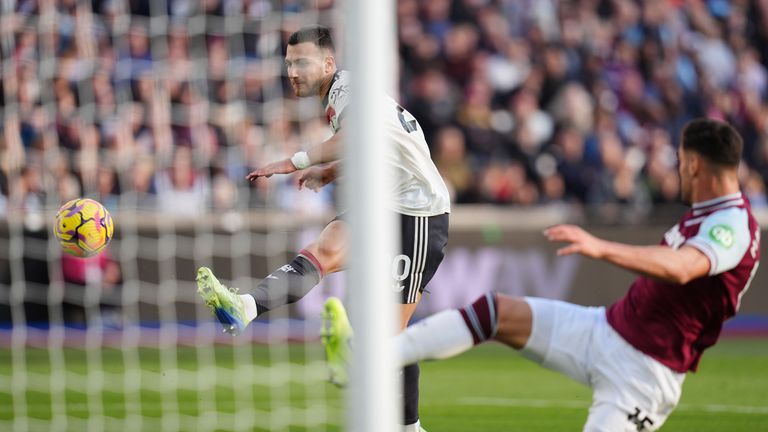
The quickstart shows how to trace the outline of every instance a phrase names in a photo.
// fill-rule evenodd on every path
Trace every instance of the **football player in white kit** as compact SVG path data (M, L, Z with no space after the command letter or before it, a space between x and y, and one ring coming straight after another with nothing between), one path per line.
M448 236L449 192L431 158L423 132L415 118L391 98L385 98L388 108L384 121L389 140L397 149L389 161L395 167L396 181L392 211L399 215L401 230L401 250L393 259L393 286L402 293L400 327L404 330L415 310L424 288L435 273L443 258ZM285 60L289 80L297 97L320 97L333 134L329 139L291 157L254 170L246 178L251 181L277 174L288 174L304 169L298 185L315 190L338 178L338 161L342 154L342 137L349 100L349 72L337 69L333 40L329 29L321 26L309 26L290 35ZM238 295L218 282L209 268L199 268L197 277L200 294L229 333L238 334L257 316L276 307L298 301L326 275L343 269L346 256L346 226L343 218L337 217L326 226L314 243L307 246L289 263L274 271L246 294ZM421 431L418 413L418 364L406 366L403 372L404 430ZM331 380L342 385L346 380L345 366L334 361L340 344L346 344L345 335L349 327L344 315L344 328L333 328L325 338L331 371ZM338 313L344 309L336 299L326 303L325 312L333 326L339 324Z

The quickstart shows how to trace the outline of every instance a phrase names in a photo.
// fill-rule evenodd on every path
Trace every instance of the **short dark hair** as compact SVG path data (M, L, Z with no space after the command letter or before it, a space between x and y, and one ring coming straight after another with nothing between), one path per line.
M702 118L689 121L684 128L682 136L682 146L684 150L694 151L702 156L711 163L718 166L731 168L738 167L741 159L743 144L741 136L732 126L724 122L716 120Z
M335 52L334 42L329 28L318 25L314 25L302 28L291 35L288 40L288 45L295 45L306 42L309 42L314 44L320 48L328 49L333 52Z

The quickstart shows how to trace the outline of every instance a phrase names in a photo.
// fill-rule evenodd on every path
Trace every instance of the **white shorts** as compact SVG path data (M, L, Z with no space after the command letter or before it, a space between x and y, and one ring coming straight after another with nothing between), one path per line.
M676 372L631 346L608 324L603 307L585 307L560 301L537 298L524 298L532 308L532 333L521 354L547 368L563 373L593 389L593 399L584 431L633 431L653 431L661 426L676 406L680 397L685 374Z

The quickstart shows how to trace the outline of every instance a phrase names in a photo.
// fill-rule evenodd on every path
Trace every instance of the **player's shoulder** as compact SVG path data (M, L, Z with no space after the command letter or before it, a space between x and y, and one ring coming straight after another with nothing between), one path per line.
M694 204L691 210L685 215L686 225L692 225L697 222L702 221L707 221L734 218L747 223L753 218L749 204L745 197L739 192L720 197L704 202Z
M741 206L731 206L726 208L717 209L704 215L705 219L717 219L740 218L744 218L748 217L750 213L747 207Z
M342 69L340 69L335 72L334 77L334 81L331 87L338 86L349 86L350 80L350 72Z
M344 70L338 70L334 75L333 80L328 95L328 104L334 105L340 101L345 99L349 96L350 87L349 72Z
M726 210L730 210L736 208L744 208L746 205L746 200L740 191L705 201L693 204L691 214L694 217L698 217L705 216Z
M714 276L734 268L742 262L749 248L755 244L755 228L754 221L744 200L740 199L712 206L689 221L691 232L685 243L698 249L710 259L710 276Z
M750 225L751 216L747 207L741 206L732 206L724 208L718 209L706 214L701 222L698 235L712 243L716 244L728 249L737 244L746 245L751 240L752 232Z

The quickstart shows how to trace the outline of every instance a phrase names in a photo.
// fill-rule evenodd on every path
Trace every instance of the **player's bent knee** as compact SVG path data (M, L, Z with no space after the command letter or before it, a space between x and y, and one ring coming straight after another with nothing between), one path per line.
M326 273L332 273L343 268L346 256L346 228L342 221L332 221L322 232L317 241L305 248L314 255L321 263Z
M530 306L523 298L507 296L499 293L496 298L498 317L498 327L495 339L516 349L522 349L526 344L530 336L532 329L532 311Z
M345 259L344 252L345 250L344 245L340 245L329 242L321 242L317 244L316 252L319 260L324 263L324 266L329 269L329 272L340 269L343 265Z
M317 241L306 246L303 250L313 255L321 265L324 274L330 274L342 270L344 259L338 252L334 252L333 248L324 247Z

